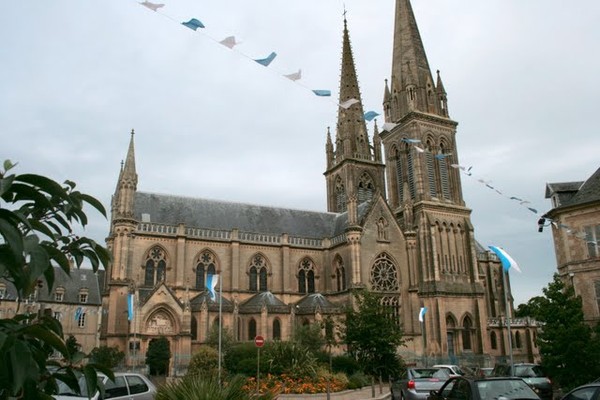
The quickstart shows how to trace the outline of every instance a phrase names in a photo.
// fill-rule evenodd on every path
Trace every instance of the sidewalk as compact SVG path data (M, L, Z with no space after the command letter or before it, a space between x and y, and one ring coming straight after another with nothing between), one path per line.
M379 385L375 385L375 397L372 396L372 389L370 386L361 389L344 391L330 394L330 400L386 400L391 399L390 391L388 385L384 384L381 388L381 393ZM327 400L327 394L307 394L303 395L295 394L282 394L277 397L278 400Z

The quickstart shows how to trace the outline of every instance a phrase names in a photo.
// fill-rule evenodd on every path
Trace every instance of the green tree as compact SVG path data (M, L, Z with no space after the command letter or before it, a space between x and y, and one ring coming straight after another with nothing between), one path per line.
M146 363L150 369L150 375L167 375L171 356L169 340L163 336L157 338L151 339L149 343L146 355Z
M81 347L74 335L69 335L65 343L68 350L70 354L74 354L80 351Z
M296 327L293 334L293 341L298 344L298 345L307 349L313 353L317 353L326 343L325 339L321 331L321 325L318 323L313 323L311 324L301 325Z
M539 319L538 318L542 309L542 305L544 304L545 298L542 296L536 296L532 298L526 303L520 304L515 311L515 317L518 318L530 317L535 319Z
M535 301L540 305L534 316L544 324L538 336L538 344L543 366L549 376L562 388L566 390L595 379L600 375L600 367L597 361L600 355L599 336L585 323L582 309L581 298L575 296L573 287L564 283L556 273L553 280L543 291L544 297Z
M388 310L381 303L379 295L366 291L359 291L354 294L356 308L348 307L345 314L345 327L343 327L343 340L347 345L350 354L357 359L364 372L374 377L385 376L395 376L402 366L402 360L397 354L397 347L404 345L403 332L390 315Z
M187 375L193 375L200 376L204 378L218 378L218 357L219 355L217 350L210 346L201 346L198 350L192 357L188 366Z
M233 336L231 332L228 327L223 327L221 334L221 350L223 355L227 352L234 342ZM209 332L206 343L210 346L218 350L219 344L219 324L213 324Z
M117 347L100 346L93 349L90 355L91 360L95 363L106 366L108 368L114 369L122 363L125 358L126 354Z
M86 226L88 221L83 206L90 205L106 217L106 210L95 198L75 190L76 184L68 180L62 185L47 177L31 174L14 175L11 171L16 165L7 160L0 171L0 277L13 284L20 299L28 298L44 280L49 293L54 287L54 266L59 266L69 275L71 258L78 268L86 258L96 271L100 265L107 266L110 258L108 251L89 238L77 235L73 229ZM71 352L67 347L60 322L47 315L27 315L19 313L13 318L0 320L0 399L15 397L26 399L51 399L50 395L57 392L57 379L62 381L78 392L76 369L85 375L89 393L97 389L96 367L101 369L111 378L113 373L91 363L79 366L86 355L79 351ZM60 353L63 358L62 362L48 360L53 353Z

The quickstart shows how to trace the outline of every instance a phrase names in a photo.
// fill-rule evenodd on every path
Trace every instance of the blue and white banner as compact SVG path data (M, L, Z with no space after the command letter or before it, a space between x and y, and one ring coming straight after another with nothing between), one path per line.
M131 321L134 317L134 303L135 295L132 293L131 292L128 296L127 307L128 317L128 321Z

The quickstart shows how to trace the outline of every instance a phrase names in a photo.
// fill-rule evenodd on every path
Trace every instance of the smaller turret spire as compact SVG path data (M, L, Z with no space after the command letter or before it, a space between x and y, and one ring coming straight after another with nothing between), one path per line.
M126 158L125 165L123 169L124 170L124 174L130 177L134 175L136 176L136 182L137 178L135 162L134 139L135 132L132 128L131 134L129 146Z

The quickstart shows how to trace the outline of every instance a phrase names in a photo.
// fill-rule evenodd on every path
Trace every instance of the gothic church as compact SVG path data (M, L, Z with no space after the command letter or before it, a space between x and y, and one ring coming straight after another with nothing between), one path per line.
M349 107L339 107L335 137L327 131L325 176L327 191L327 212L313 212L137 191L138 175L136 170L133 133L112 201L111 229L107 242L114 261L106 272L102 306L107 311L101 323L101 343L128 351L128 365L139 365L151 339L163 335L170 340L173 370L183 368L196 347L205 342L222 309L223 323L238 341L251 341L259 334L269 341L290 338L295 327L336 317L351 300L353 291L365 288L378 293L407 338L407 345L399 350L408 362L426 356L441 361L475 360L481 366L507 354L507 339L504 327L505 294L511 304L510 290L502 286L501 267L496 257L476 242L468 208L463 200L460 171L450 165L459 163L455 138L457 123L449 117L448 100L438 71L434 81L409 0L396 0L392 74L385 86L383 104L385 123L368 135L347 24L344 19L339 104L355 99ZM513 335L518 335L522 348L515 347L515 359L532 360L534 341L528 321L513 321ZM205 289L208 274L219 274L222 286L214 302ZM134 317L130 322L126 311L128 293L135 293ZM423 324L418 320L421 307L428 308Z

